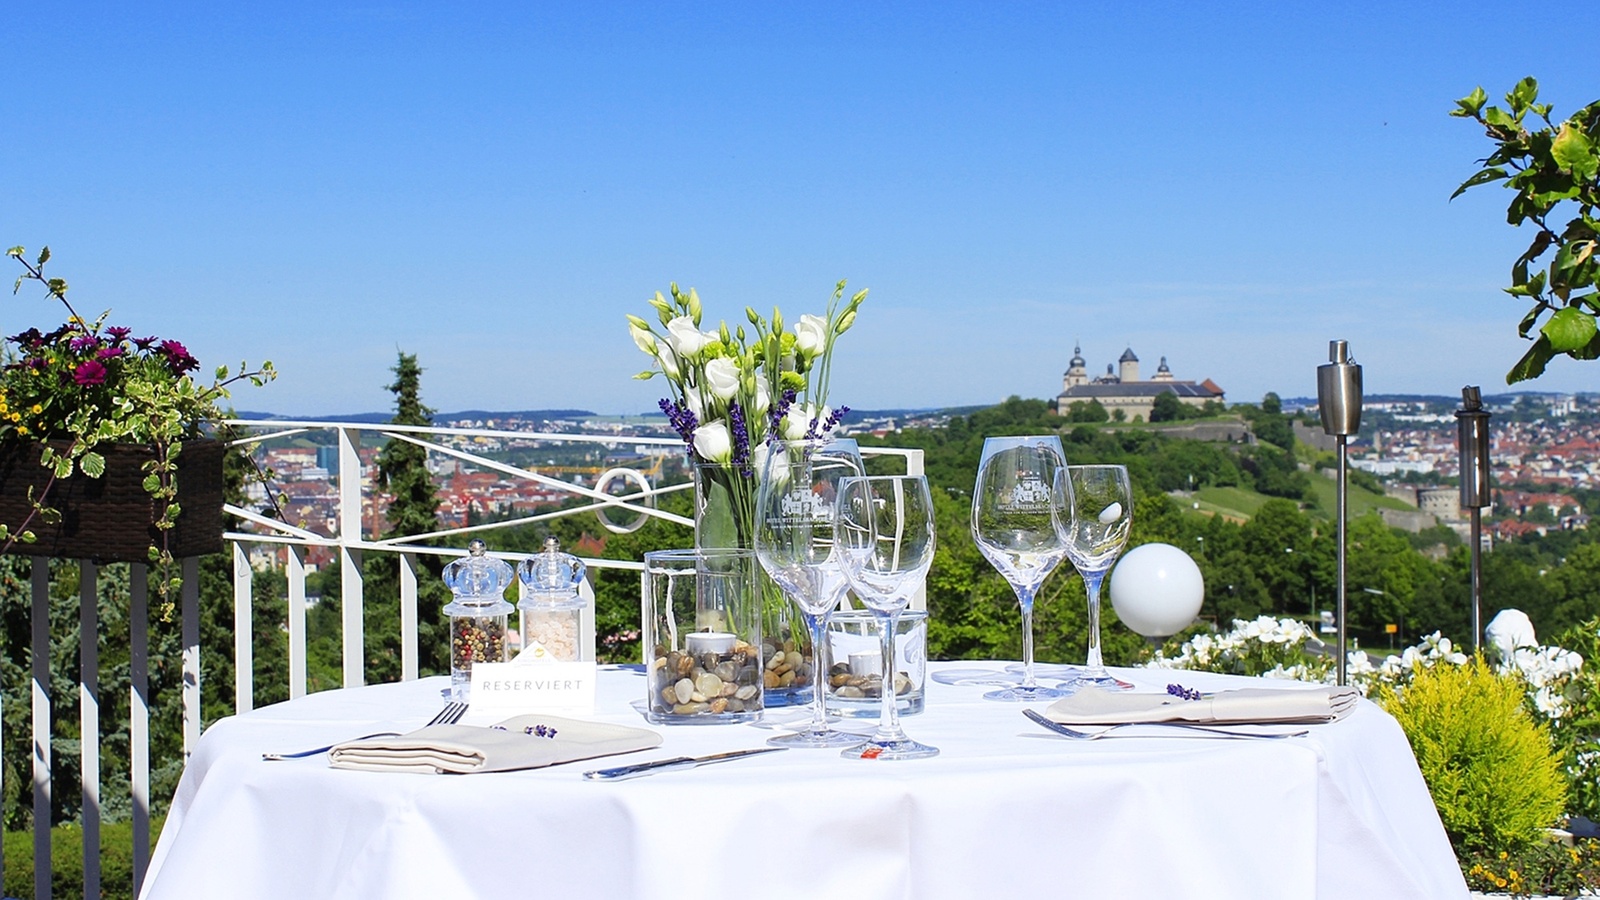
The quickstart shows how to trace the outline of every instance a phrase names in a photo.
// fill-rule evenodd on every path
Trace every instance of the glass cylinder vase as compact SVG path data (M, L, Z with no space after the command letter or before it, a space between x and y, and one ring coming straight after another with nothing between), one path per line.
M810 704L817 670L808 632L781 591L758 565L752 585L753 602L759 602L762 641L761 654L766 707L777 707ZM695 547L699 550L734 549L753 552L759 472L753 465L748 472L741 466L696 461L692 461L695 474Z

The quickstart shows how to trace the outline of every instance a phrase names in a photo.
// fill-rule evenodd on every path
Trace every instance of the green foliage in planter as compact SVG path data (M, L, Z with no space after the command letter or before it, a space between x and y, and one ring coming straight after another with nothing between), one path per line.
M1552 733L1556 746L1562 753L1571 788L1567 812L1600 821L1600 618L1593 618L1565 630L1553 640L1552 644L1577 652L1586 663L1566 689L1568 707L1564 716L1553 723Z
M1516 678L1498 676L1480 656L1464 666L1440 666L1422 670L1403 691L1381 690L1376 700L1395 717L1407 735L1444 826L1459 856L1525 848L1541 838L1542 830L1556 824L1563 814L1568 785L1547 732L1534 722L1524 706L1524 688Z
M1487 852L1463 855L1459 860L1469 888L1487 893L1502 892L1517 896L1542 895L1576 897L1582 891L1593 892L1600 884L1600 853L1592 841L1579 841L1572 847L1553 840L1540 840L1514 851Z

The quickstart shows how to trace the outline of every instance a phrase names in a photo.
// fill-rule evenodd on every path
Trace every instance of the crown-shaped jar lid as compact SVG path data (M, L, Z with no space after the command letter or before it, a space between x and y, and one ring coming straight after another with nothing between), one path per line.
M518 575L524 587L523 598L518 604L519 609L577 606L583 603L578 591L587 570L579 558L561 551L557 539L551 537L546 539L543 552L523 560L518 567Z
M454 595L454 601L445 608L446 613L452 615L493 615L509 613L513 606L504 599L504 590L511 584L514 574L512 567L504 561L488 556L484 542L476 539L469 543L469 556L452 561L444 568L443 579Z

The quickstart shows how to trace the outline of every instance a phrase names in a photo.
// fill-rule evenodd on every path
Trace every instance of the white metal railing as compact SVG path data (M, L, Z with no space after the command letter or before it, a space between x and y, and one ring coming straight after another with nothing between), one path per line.
M233 560L236 710L243 713L253 707L252 596L253 575L248 548L262 543L285 549L289 696L304 696L307 686L306 553L312 547L329 547L341 564L342 681L347 688L365 683L362 561L366 553L396 553L400 560L401 680L418 678L417 560L423 556L461 556L466 551L437 543L442 539L593 512L609 530L627 533L652 517L692 528L691 519L655 508L655 497L692 488L690 483L657 487L637 468L618 467L604 472L593 488L465 451L454 442L475 439L659 447L668 455L683 446L676 438L546 433L308 421L232 420L228 424L257 432L235 441L240 447L319 430L336 432L338 460L335 534L327 535L229 504L226 511L259 530L226 533ZM359 453L364 434L376 441L401 440L478 468L537 483L588 502L497 522L387 539L363 534L362 511L369 494ZM51 897L51 718L48 560L34 559L31 578L34 883L36 900ZM150 859L150 810L148 577L144 565L130 565L130 788L133 822L133 891L137 895ZM178 604L181 616L183 743L185 761L201 736L201 676L198 559L182 560L183 583ZM86 738L99 732L98 567L84 560L80 565L80 730ZM98 740L84 739L80 758L85 898L99 897L100 751ZM908 474L923 475L923 451L866 447L863 455L900 457ZM588 602L582 623L584 647L594 638L594 594L587 581L581 589ZM590 569L644 570L642 561L585 558ZM620 510L637 518L621 526L606 515ZM634 489L612 495L607 485L619 478ZM493 554L515 562L526 554Z

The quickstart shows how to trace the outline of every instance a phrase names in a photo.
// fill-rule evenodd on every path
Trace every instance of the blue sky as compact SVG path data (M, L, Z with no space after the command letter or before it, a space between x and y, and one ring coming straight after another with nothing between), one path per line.
M1507 193L1491 186L1446 202L1489 145L1476 127L1445 114L1477 84L1497 97L1531 73L1560 114L1600 96L1592 61L1556 39L1567 23L1480 3L1435 13L1389 4L638 4L321 4L34 4L9 12L0 243L50 246L78 304L136 329L182 340L208 366L271 358L283 373L277 384L235 396L240 408L315 415L384 409L396 349L420 355L425 400L439 409L581 407L612 414L652 409L660 385L629 380L644 364L622 318L671 281L697 287L711 316L741 321L744 306L820 312L836 279L872 289L857 326L840 344L832 397L860 408L981 403L1057 392L1075 339L1095 370L1132 345L1149 373L1163 354L1179 378L1214 378L1233 400L1311 393L1330 338L1348 339L1371 392L1453 393L1469 382L1495 392L1524 347L1514 332L1523 307L1499 292L1528 237L1503 223ZM51 324L56 312L29 291L0 307L0 329ZM1536 389L1597 390L1600 366L1558 360Z

